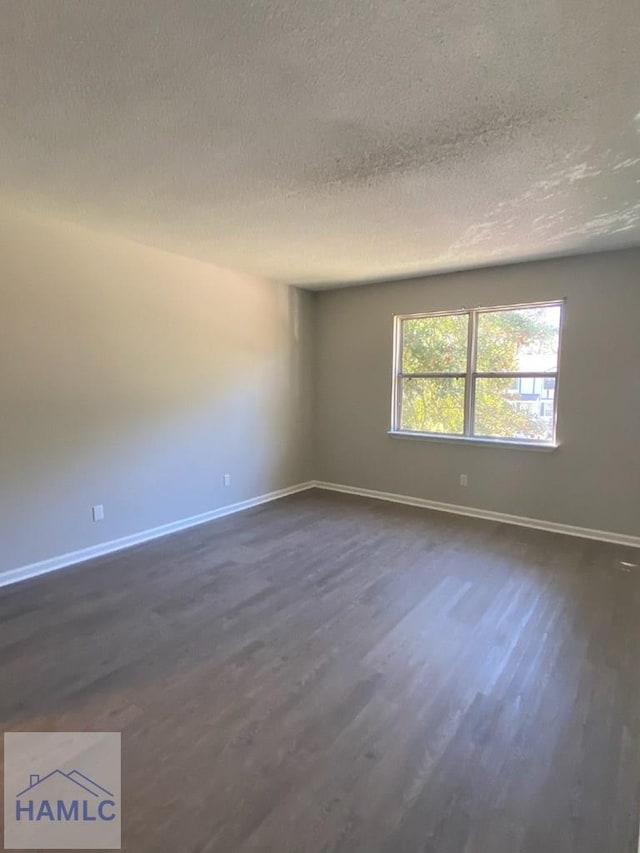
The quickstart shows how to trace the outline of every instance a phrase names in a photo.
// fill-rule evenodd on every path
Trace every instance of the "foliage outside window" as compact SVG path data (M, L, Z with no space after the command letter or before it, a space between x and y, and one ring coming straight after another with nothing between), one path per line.
M396 317L396 328L392 431L396 432L536 444L555 444L556 400L559 348L562 317L562 302Z

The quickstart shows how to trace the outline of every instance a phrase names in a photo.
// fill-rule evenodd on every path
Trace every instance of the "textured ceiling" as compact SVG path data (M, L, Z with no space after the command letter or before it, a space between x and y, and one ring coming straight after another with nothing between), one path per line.
M331 284L438 271L640 243L640 12L637 0L473 0L209 0L0 0L0 182L5 200L197 258L293 282Z

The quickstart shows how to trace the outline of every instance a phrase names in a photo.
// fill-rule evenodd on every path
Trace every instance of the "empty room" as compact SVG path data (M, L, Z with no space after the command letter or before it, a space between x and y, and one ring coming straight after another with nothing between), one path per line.
M4 849L216 853L640 853L640 14L635 0L452 4L438 0L0 0L0 682Z

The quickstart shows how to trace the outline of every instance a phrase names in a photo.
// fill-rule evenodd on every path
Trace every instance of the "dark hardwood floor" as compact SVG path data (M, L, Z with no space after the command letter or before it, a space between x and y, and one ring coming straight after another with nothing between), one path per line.
M0 590L0 708L4 730L122 730L123 754L123 848L136 853L227 853L255 851L317 853L637 853L640 792L640 569L620 564L640 562L640 553L611 545L318 491L308 492L80 566Z

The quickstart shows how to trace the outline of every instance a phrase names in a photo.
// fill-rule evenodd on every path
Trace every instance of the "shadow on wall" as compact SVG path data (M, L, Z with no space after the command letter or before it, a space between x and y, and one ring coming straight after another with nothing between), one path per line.
M305 339L306 293L61 223L47 222L4 208L0 213L0 249L2 260L0 330L0 511L0 571L200 513L301 481L306 462ZM97 527L91 523L91 504L105 503L106 521ZM232 473L232 488L222 490L222 473Z

